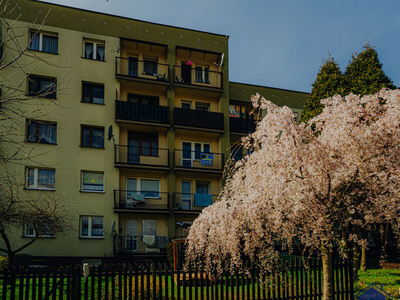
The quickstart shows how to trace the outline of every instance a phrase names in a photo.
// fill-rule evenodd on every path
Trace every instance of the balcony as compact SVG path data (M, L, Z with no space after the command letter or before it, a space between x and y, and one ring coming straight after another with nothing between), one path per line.
M230 123L230 133L234 133L247 134L252 133L254 132L256 127L255 125L255 121L252 119L229 117Z
M114 236L113 241L114 251L114 255L122 256L140 254L150 254L165 253L166 245L170 240L168 236L140 236L134 235L128 236L124 236Z
M214 71L210 70L206 68L198 67L193 68L185 65L181 66L175 65L174 68L174 85L199 89L223 92L223 76L222 72Z
M134 57L126 58L116 57L115 73L117 79L122 79L140 82L149 83L154 83L162 85L169 85L169 65L165 64L161 64L155 61L151 60L147 60L141 61Z
M179 213L186 213L195 212L197 213L202 211L206 207L211 205L217 201L218 195L203 194L174 193L174 212Z
M154 210L158 212L163 210L168 212L168 204L169 194L166 192L144 191L122 190L114 190L114 210L122 212L150 210Z
M115 100L115 116L116 120L122 120L136 122L147 122L165 124L169 124L169 107L154 105L141 104L137 103Z
M206 153L195 151L181 150L175 149L174 162L174 170L183 170L188 171L193 170L197 172L222 173L224 165L224 155L220 153Z
M153 148L139 147L135 146L119 145L114 145L115 149L115 153L114 162L116 167L129 168L139 168L154 169L169 170L169 149Z
M200 130L205 129L209 131L215 131L223 133L224 131L224 117L223 113L206 111L186 109L175 107L174 110L174 126L179 128L180 127L192 127L191 130Z

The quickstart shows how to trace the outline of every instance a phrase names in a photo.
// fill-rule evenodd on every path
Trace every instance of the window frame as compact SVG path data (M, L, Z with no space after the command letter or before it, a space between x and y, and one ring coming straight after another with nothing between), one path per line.
M81 101L82 103L86 103L95 104L104 105L105 97L105 85L101 83L94 83L82 81L82 97ZM94 98L94 88L96 88L97 87L102 87L103 89L103 94L102 103L97 103L93 102ZM86 86L90 88L90 101L85 101L85 86Z
M56 145L57 143L57 124L56 122L46 121L42 121L30 119L27 119L26 130L26 141L30 143L38 143L43 144ZM54 143L48 142L50 143L45 142L41 142L40 136L41 134L39 125L41 125L54 126L55 130L55 141ZM30 134L30 126L32 125L35 124L34 134ZM30 141L32 137L36 137L34 141Z
M23 237L28 238L35 238L35 234L34 232L35 230L33 225L31 224L33 223L25 223L23 227ZM47 234L37 235L37 238L53 238L55 237L54 233L49 233L51 234ZM32 230L33 232L32 234L28 233L27 234L27 230ZM47 224L43 224L44 226L48 226Z
M57 97L57 78L55 77L50 77L37 75L29 74L27 77L27 91L28 91L27 95L42 98L56 99ZM53 82L51 86L49 86L51 88L49 94L48 91L44 89L46 88L38 89L37 88L38 85L40 87L42 79L43 80L53 81ZM31 91L31 87L34 86L35 84L36 89ZM46 87L49 87L48 86L47 84Z
M105 184L104 171L89 171L81 170L81 179L80 192L91 193L105 193ZM84 189L84 184L85 173L87 173L99 175L103 178L98 180L102 180L102 190L98 190Z
M132 103L143 105L159 106L159 98L161 97L157 96L145 95L132 93L128 93L127 96L127 102ZM130 100L130 97L136 97L138 100L138 102L134 102ZM158 104L150 103L142 103L146 100L147 100L150 102L155 102Z
M130 146L129 143L131 141L138 141L138 145L137 147L140 153L136 154L131 154L133 155L144 156L159 157L159 137L158 133L151 133L147 132L133 131L129 130L128 133L128 150L130 147L135 148L135 146ZM148 137L149 139L149 147L143 147L143 141L144 137ZM136 140L131 139L129 138L134 135L137 135L138 139ZM155 141L156 146L154 149L152 146L153 142L153 138ZM148 154L144 153L143 149L148 149ZM153 151L155 151L155 153L153 156Z
M201 153L212 153L211 147L211 143L207 142L190 141L182 140L181 145L181 150L183 153L183 143L191 143L191 149L194 149L192 150L191 151L191 160L194 161L201 161ZM201 144L200 158L196 158L196 153L200 153L198 152L196 152L196 144ZM204 146L207 145L209 146L209 152L204 152ZM183 158L183 155L182 156Z
M85 125L81 125L81 143L80 147L86 148L101 149L105 149L104 139L105 141L104 132L104 127L100 126ZM102 130L103 132L103 143L102 147L94 147L93 144L93 130ZM89 129L89 146L85 146L84 143L84 129Z
M104 239L104 216L88 215L80 215L79 218L79 238L84 239ZM92 235L93 225L93 218L102 218L102 235ZM82 222L84 217L87 217L88 219L88 226L87 231L88 229L88 233L87 235L83 235L83 224Z
M200 83L209 84L210 82L209 74L210 72L210 67L208 66L200 65L196 65L194 69L195 69L195 83ZM201 81L197 79L201 77ZM199 72L201 76L198 76Z
M143 71L142 73L143 75L158 76L158 57L155 57L143 56ZM155 67L155 73L153 72L146 72L146 67L153 68L151 67Z
M25 189L36 190L45 190L54 191L55 189L55 169L47 168L30 167L26 167L26 171ZM39 170L53 171L54 180L54 184L53 187L38 187L38 184ZM33 182L32 186L28 186L30 185L29 179L30 181L29 174L29 173L31 169L32 169L34 173L33 176Z
M87 59L106 62L106 50L105 41L97 41L86 39L83 40L83 45L82 58ZM93 54L92 52L93 57L92 58L88 57L86 57L86 53L85 49L86 47L86 43L90 43L93 44ZM103 46L104 48L104 59L98 59L97 56L97 47L99 46Z
M31 30L30 32L29 41L29 50L42 52L54 54L59 54L58 50L59 50L58 43L59 45L58 33L44 32ZM43 36L56 37L57 39L57 52L48 51L44 51L43 48ZM33 49L32 46L33 42L36 37L40 38L39 39L38 44L38 49Z
M152 199L161 199L161 190L160 192L161 184L161 180L158 178L149 178L131 177L126 177L126 190L128 191L137 192L141 193L142 192L142 180L153 181L157 181L158 183L158 191L154 191L154 192L154 193L158 193L158 197L150 196L145 195L145 198ZM127 183L129 179L135 179L136 181L136 190L128 190L127 187ZM153 192L153 191L143 191L144 192Z
M200 102L196 102L195 105L195 110L199 111L203 111L208 112L210 111L210 105L211 107L210 103ZM205 109L197 109L199 108L207 108Z

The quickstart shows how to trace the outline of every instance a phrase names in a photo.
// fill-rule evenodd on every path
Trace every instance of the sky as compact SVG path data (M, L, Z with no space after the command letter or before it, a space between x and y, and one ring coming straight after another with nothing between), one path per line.
M376 48L384 71L396 86L400 86L400 0L302 0L205 0L199 1L185 0L45 0L48 2L162 24L221 34L227 34L229 38L229 57L230 81L259 85L311 93L312 85L323 62L331 54L338 63L343 73L351 58L353 53L361 52L366 41Z

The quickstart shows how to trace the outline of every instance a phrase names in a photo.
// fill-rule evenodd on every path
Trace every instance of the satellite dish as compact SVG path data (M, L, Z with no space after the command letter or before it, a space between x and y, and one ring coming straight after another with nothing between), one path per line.
M111 226L111 232L110 230L111 234L112 235L116 234L115 229L116 223L114 220Z
M111 138L113 138L114 134L113 136L113 129L112 125L110 125L108 131L108 137L107 138L110 142Z

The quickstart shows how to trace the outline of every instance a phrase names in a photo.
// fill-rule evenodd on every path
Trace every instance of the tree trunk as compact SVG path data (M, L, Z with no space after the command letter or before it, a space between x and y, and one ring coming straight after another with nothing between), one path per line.
M365 246L362 246L361 255L360 269L361 271L365 271L366 269L366 260L367 250Z
M355 283L358 279L358 272L360 268L360 247L357 243L353 243L353 280Z
M321 244L322 252L322 256L323 278L323 300L333 300L334 298L334 282L332 274L333 274L332 256L332 252L326 247L324 243Z

